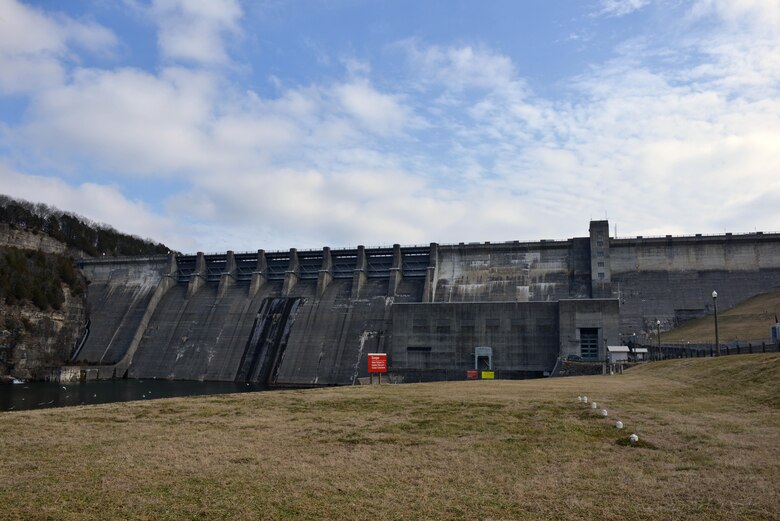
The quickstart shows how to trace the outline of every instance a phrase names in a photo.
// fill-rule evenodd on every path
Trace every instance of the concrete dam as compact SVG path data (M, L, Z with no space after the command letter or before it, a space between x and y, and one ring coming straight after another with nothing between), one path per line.
M593 360L604 359L607 345L646 339L660 319L663 330L711 312L711 291L717 289L723 310L759 293L780 288L780 234L732 235L611 239L608 221L591 221L589 237L557 241L487 243L381 248L322 250L181 255L110 259L84 259L78 262L88 282L88 321L69 370L89 379L120 377L251 382L280 387L347 385L367 375L366 353L387 352L390 377L403 381L464 379L467 371L487 362L500 378L540 377L553 370L559 358L574 355ZM475 356L477 346L491 347L490 361Z

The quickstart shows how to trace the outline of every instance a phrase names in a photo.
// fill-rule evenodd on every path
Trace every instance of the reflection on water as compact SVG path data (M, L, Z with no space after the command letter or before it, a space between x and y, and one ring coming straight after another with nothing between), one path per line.
M139 380L128 379L70 384L62 384L47 382L35 382L16 384L0 385L0 412L4 411L81 405L186 396L258 391L265 388L256 384L242 384L231 382L206 382L155 380L151 379Z

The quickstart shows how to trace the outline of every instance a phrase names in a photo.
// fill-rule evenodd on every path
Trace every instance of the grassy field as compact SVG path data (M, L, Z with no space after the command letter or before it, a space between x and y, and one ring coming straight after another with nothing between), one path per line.
M727 310L719 311L718 316L720 342L727 342L735 340L752 340L769 339L771 326L775 323L775 314L780 315L780 290L755 296ZM661 341L671 343L714 343L714 319L711 315L689 321L670 331L661 333Z
M519 381L480 381L409 385L364 386L162 400L0 414L0 519L651 519L780 519L780 354L666 361L637 367L623 375ZM607 420L576 400L583 393L610 411ZM638 447L625 444L632 431L641 437ZM621 432L613 427L618 417L627 427Z

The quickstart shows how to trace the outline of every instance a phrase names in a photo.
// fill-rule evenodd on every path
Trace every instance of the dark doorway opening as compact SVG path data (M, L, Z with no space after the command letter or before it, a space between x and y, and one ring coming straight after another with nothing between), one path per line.
M580 343L581 357L584 359L598 359L598 328L580 328Z

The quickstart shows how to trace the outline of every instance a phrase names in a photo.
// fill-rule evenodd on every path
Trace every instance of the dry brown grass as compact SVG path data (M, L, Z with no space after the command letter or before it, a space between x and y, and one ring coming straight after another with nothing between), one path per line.
M274 392L152 401L0 414L0 519L673 519L780 519L780 354L666 361L634 369L621 376L568 378L525 381L486 381ZM584 393L610 410L610 419L604 419L575 400ZM633 431L647 444L637 447L619 444ZM623 432L613 428L616 417L627 425Z
M775 323L775 314L780 315L780 290L768 293L757 295L727 310L719 310L718 316L719 322L719 341L728 342L736 340L752 340L769 339L771 326ZM680 326L668 332L661 333L661 341L671 343L714 343L714 316L707 316L686 322Z

